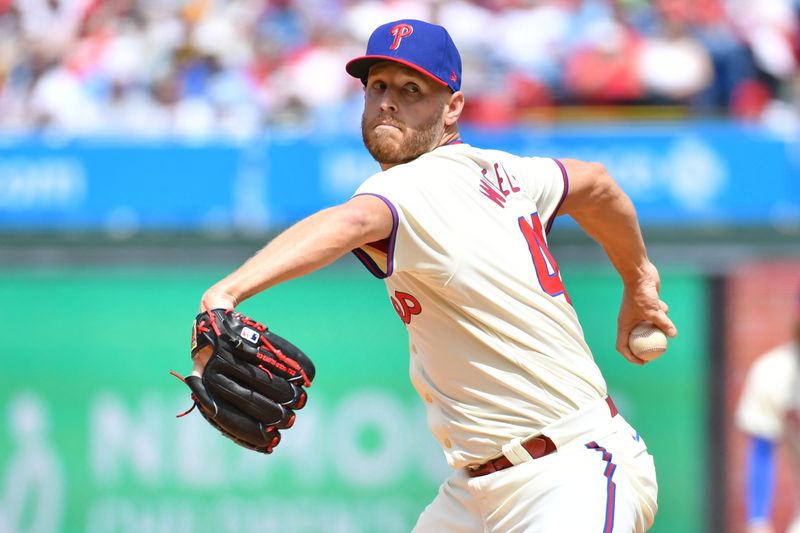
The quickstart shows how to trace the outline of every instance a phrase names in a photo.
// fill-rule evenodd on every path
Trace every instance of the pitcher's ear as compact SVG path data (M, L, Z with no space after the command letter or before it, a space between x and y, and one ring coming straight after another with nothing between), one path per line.
M464 107L465 98L462 91L456 91L450 95L445 110L445 126L453 126L459 119Z

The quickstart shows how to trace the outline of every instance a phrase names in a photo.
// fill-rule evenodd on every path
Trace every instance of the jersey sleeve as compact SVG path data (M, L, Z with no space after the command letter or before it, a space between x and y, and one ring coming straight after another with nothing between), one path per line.
M446 231L442 231L435 196L427 187L421 186L424 181L417 168L404 165L374 175L366 180L353 195L372 195L384 201L391 211L393 218L393 224L389 239L379 242L367 244L353 251L354 255L363 263L372 274L381 279L390 277L396 271L411 270L435 272L439 275L437 266L448 262L445 250Z
M780 376L774 376L774 367L768 360L762 359L756 361L751 367L747 375L744 388L735 415L736 424L743 431L751 435L774 441L780 437L783 431L783 422L785 414L785 408L780 398L780 387L776 387L776 382L780 381Z
M390 236L382 241L367 244L352 251L357 258L376 278L385 279L393 274L394 254L399 224L399 217L395 202L391 198L395 196L394 192L381 177L381 172L365 180L356 190L353 196L368 195L374 196L382 200L390 210L393 220Z
M563 164L557 159L538 157L526 157L520 159L519 179L528 195L539 208L539 215L546 232L549 232L561 206L566 198L569 190L569 182L567 173Z

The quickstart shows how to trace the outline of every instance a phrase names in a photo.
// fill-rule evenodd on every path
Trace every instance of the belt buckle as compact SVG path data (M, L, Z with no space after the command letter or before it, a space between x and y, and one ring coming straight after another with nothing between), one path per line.
M504 468L499 468L495 465L495 461L504 457L505 456L501 456L488 460L481 464L467 467L467 472L470 477L478 477L495 472L502 470Z
M484 464L475 465L471 465L467 467L467 471L470 476L470 477L474 477L478 475L478 471L479 472L485 467L487 463L482 463Z

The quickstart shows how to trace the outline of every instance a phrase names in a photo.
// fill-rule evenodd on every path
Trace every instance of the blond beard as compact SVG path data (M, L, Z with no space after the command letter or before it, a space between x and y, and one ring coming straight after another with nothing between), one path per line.
M367 125L364 115L362 115L362 138L365 146L374 159L379 163L385 165L395 165L409 162L437 147L444 134L444 126L442 122L441 114L433 114L429 120L421 125L418 131L414 132L404 139L399 146L390 140L382 139L380 134L376 133L374 128L380 122L390 117L380 116L373 120L371 124ZM404 133L408 133L407 128Z

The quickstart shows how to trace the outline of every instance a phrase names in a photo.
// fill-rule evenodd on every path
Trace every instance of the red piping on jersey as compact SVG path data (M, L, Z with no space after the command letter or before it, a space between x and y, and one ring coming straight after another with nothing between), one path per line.
M366 192L354 195L354 197L364 195L368 195L376 197L384 201L391 211L393 219L392 228L388 241L386 265L386 272L383 272L377 264L368 253L361 248L357 248L351 251L376 278L383 279L390 277L393 272L394 252L399 219L396 207L386 198L378 194Z
M546 236L549 233L561 207L566 199L569 189L569 181L568 174L564 166L560 160L553 158L553 160L559 167L561 171L564 184L564 189L561 197L553 213L546 224L545 231Z

